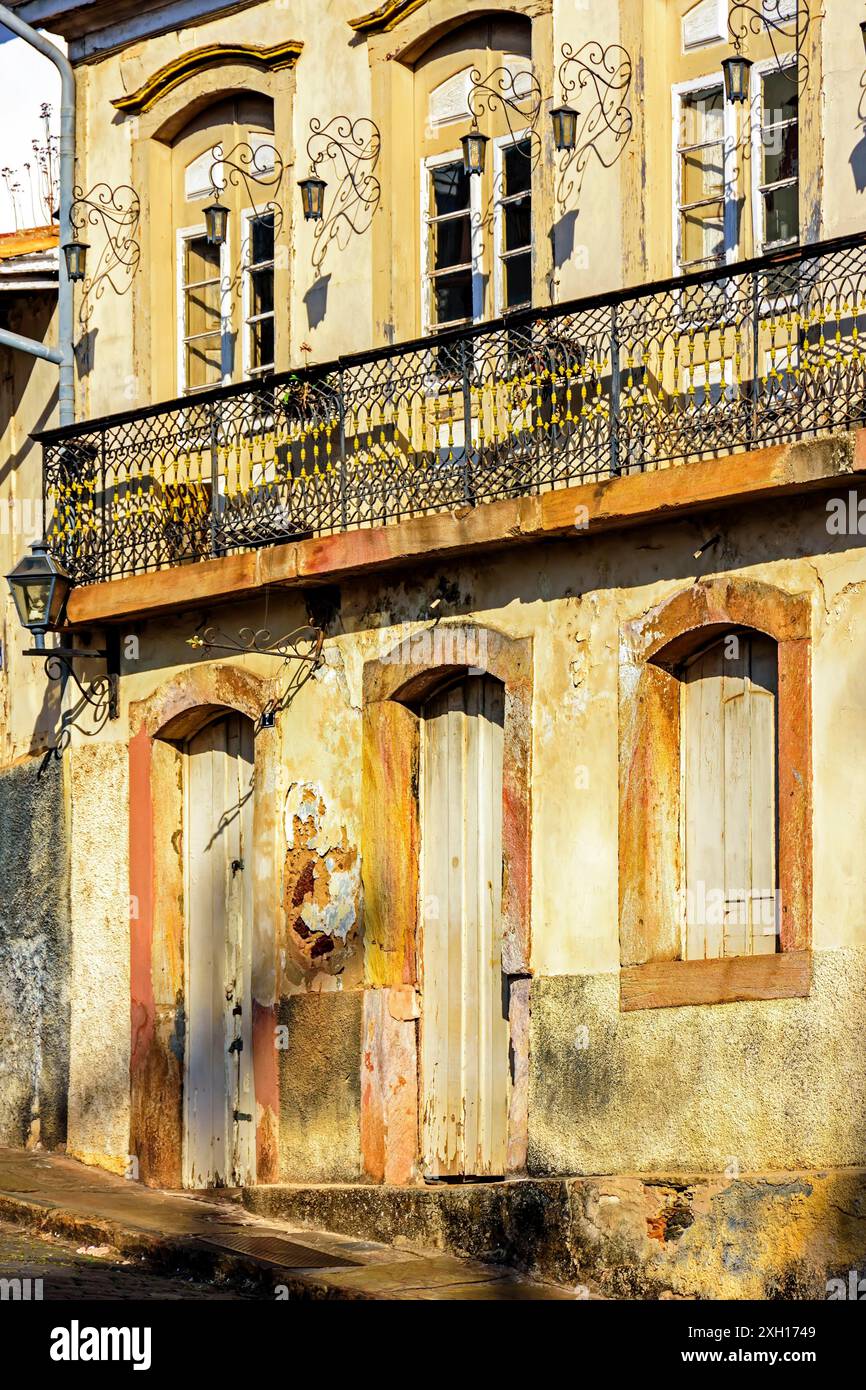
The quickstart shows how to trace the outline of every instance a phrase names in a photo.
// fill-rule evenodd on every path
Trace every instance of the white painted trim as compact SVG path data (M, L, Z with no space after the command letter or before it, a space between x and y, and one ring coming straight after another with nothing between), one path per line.
M725 251L725 261L730 264L737 259L736 220L737 171L736 166L736 114L732 104L726 100L723 72L719 70L676 84L671 87L672 105L671 142L672 198L672 262L674 275L682 273L682 250L680 238L679 197L680 191L679 142L682 96L720 86L722 92L724 113L723 146L724 169L723 178L723 208Z
M420 264L421 284L422 336L432 333L434 326L432 316L432 283L428 272L430 244L431 184L427 174L431 169L463 160L462 148L421 159L420 165ZM483 317L483 241L481 219L481 184L483 176L470 176L470 219L473 313L473 322L480 322Z
M178 229L176 236L176 311L178 396L186 394L185 363L183 243L195 236L206 235L204 223L193 226ZM220 277L221 359L222 375L220 384L229 384L231 380L231 295L228 268L230 264L230 226L228 226L226 240L220 249Z
M750 75L749 108L751 152L751 187L753 242L755 255L763 255L763 200L760 193L762 161L762 119L761 80L764 74L775 69L778 65L774 57L754 63ZM796 54L783 55L782 67L795 66L797 62ZM798 149L799 145L800 108L798 104ZM800 181L798 160L798 172L797 185L799 202Z
M507 147L521 142L532 134L528 127L525 131L514 135L509 134L497 137L492 141L493 149L493 263L494 317L502 316L505 305L505 293L504 264L502 260L504 220L499 199L504 195L504 152ZM534 272L535 249L533 234L530 241L531 254L531 273ZM531 208L534 197L534 190L530 184ZM534 222L531 222L531 232L534 231Z

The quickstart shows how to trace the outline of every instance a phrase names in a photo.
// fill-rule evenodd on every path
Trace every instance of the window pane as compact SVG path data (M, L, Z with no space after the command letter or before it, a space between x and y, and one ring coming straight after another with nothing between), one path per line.
M762 126L796 117L798 112L798 90L796 66L792 65L786 68L784 72L770 72L764 76L762 84Z
M696 203L709 198L717 198L722 196L724 183L722 146L716 145L682 158L682 166L680 201L685 205Z
M445 323L457 320L472 319L472 282L471 271L465 270L439 277L433 283L433 289L436 323Z
M504 183L503 193L506 197L529 191L531 186L531 150L529 141L523 141L505 148L503 161Z
M251 368L255 369L273 365L274 359L274 318L268 318L250 325L251 339Z
M504 249L508 251L531 245L531 201L529 197L525 197L516 202L507 204L503 207L504 219Z
M465 171L462 161L431 170L431 176L433 199L432 214L438 216L468 209L470 204L470 177Z
M681 224L682 230L682 263L721 258L724 252L724 230L723 209L721 204L714 204L683 215Z
M254 219L251 224L250 233L250 262L256 264L274 259L274 222L273 213Z
M764 155L764 169L763 182L767 184L779 182L791 178L796 178L798 174L798 126L779 127L764 132L762 136Z
M251 273L250 314L255 315L270 313L274 311L274 280L272 268Z
M511 309L531 303L531 254L527 253L509 258L503 262L505 274L505 307Z
M195 388L217 384L221 381L221 341L218 335L200 340L186 346L186 388Z
M791 185L771 192L765 195L765 244L771 245L777 242L797 240L799 235L798 192L797 185Z
M185 270L184 283L189 284L210 279L218 279L220 271L220 247L209 242L205 236L188 239L185 243Z
M468 264L472 259L470 218L467 216L432 225L431 232L433 255L433 269L439 270L452 266Z
M220 302L220 287L218 282L186 291L185 295L186 313L185 336L219 330L221 325Z
M724 105L722 88L718 87L704 92L683 96L681 111L681 134L680 145L691 146L712 141L721 141L724 136Z

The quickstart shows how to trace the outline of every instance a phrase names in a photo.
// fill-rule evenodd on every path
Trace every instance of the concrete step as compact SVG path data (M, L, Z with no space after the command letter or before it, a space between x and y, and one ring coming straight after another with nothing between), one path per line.
M182 1272L197 1279L236 1283L269 1299L546 1300L574 1299L574 1292L525 1278L502 1267L419 1248L410 1248L276 1219L262 1219L236 1200L150 1189L58 1154L0 1148L0 1217L36 1231L65 1236L87 1246L102 1246L138 1261L149 1270Z

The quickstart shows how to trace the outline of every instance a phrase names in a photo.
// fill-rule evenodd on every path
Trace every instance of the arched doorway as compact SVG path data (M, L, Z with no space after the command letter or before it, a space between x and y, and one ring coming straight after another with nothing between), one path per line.
M253 1070L251 973L253 913L252 872L254 769L253 723L243 715L235 712L220 715L193 734L184 744L184 787L186 938L186 1071L184 1082L183 1180L186 1187L237 1186L255 1182L255 1104Z
M504 685L490 675L464 676L433 695L422 705L421 772L421 926L420 979L423 1003L421 1018L421 1155L425 1178L496 1177L506 1173L510 1090L509 1057L509 993L502 960L502 869Z

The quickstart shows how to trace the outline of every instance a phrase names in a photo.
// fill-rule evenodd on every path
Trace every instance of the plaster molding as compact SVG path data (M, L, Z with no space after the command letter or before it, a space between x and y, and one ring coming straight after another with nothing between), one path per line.
M371 34L390 31L402 20L420 8L427 0L387 0L371 12L348 21L351 28L360 34Z
M289 40L267 47L243 44L211 44L184 54L161 67L133 92L113 100L111 104L119 111L126 115L136 116L148 111L165 96L186 81L210 69L231 64L241 64L259 71L271 72L294 67L303 48L302 41Z

